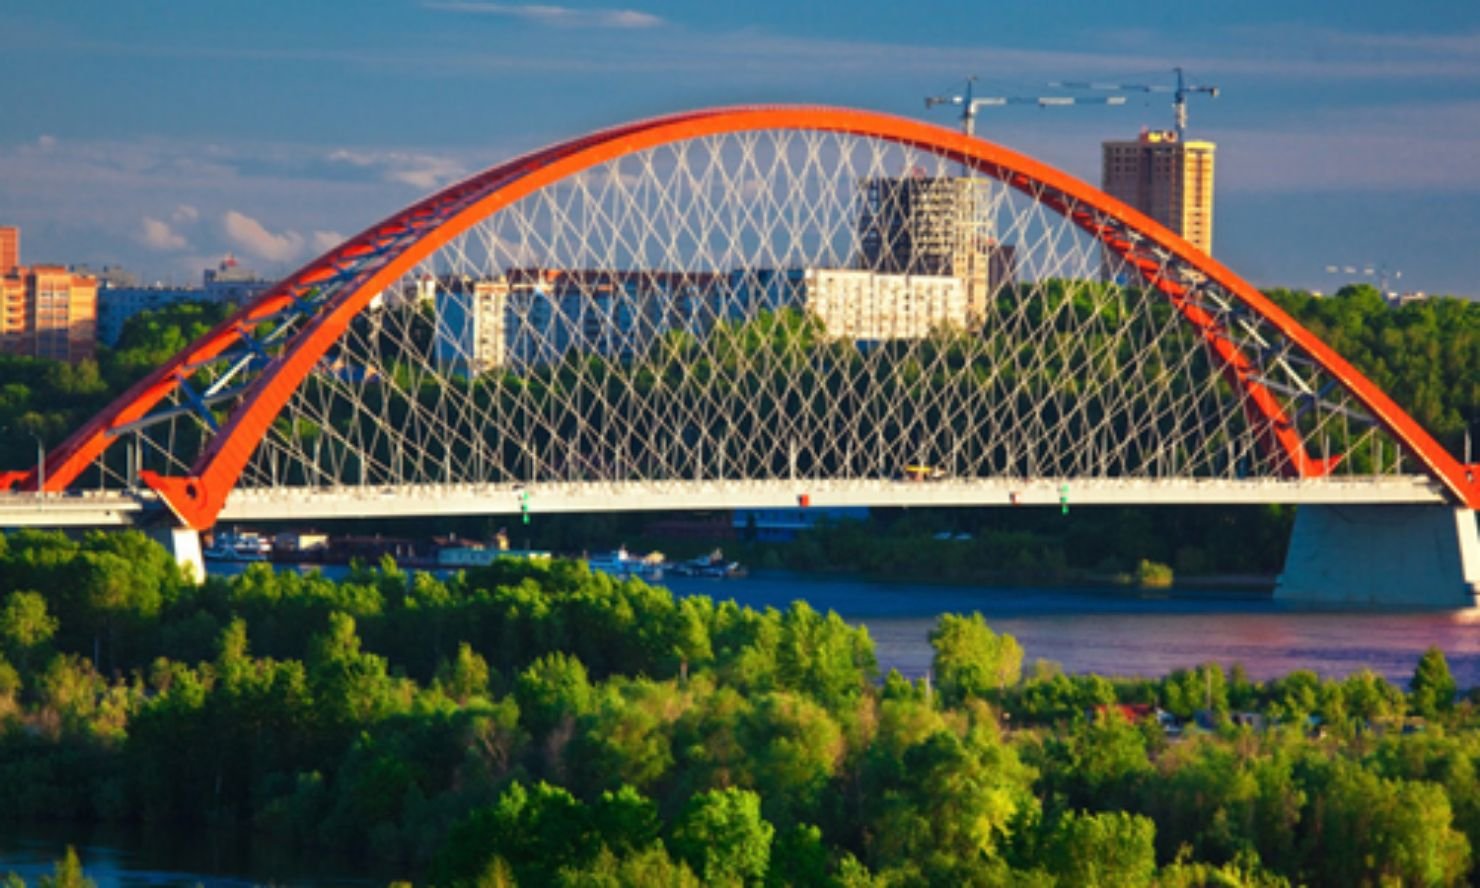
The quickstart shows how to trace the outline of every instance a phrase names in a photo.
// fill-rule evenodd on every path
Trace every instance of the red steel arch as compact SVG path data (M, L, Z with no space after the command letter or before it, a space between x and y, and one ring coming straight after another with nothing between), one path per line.
M142 476L189 528L209 528L269 426L311 369L375 295L476 223L540 189L599 164L662 145L708 136L760 130L803 129L877 138L928 151L996 178L1055 209L1140 271L1207 343L1231 383L1246 393L1245 408L1266 446L1283 453L1290 475L1321 477L1335 464L1309 456L1282 405L1260 380L1257 365L1226 336L1217 319L1189 298L1196 286L1161 274L1159 256L1171 256L1219 286L1294 343L1343 385L1458 503L1480 509L1480 487L1474 470L1454 458L1383 391L1246 281L1154 220L1079 180L1017 152L931 124L874 112L825 107L736 107L683 113L629 124L551 146L497 166L420 201L314 260L160 367L72 435L47 459L46 491L62 491L105 450L120 429L142 418L199 367L238 343L256 323L286 309L327 280L349 276L349 283L324 302L290 343L258 376L231 417L201 452L188 477ZM33 471L0 475L0 489L36 485Z

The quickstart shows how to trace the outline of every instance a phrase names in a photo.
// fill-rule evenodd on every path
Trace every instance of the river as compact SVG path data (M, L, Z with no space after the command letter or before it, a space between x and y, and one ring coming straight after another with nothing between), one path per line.
M939 614L981 612L995 630L1015 635L1030 661L1041 658L1058 662L1066 671L1131 676L1155 676L1208 661L1243 664L1252 678L1266 679L1304 668L1334 678L1368 667L1399 684L1406 684L1421 653L1431 644L1443 649L1460 688L1480 687L1480 611L1407 611L1305 609L1233 589L1172 590L1154 595L1104 588L993 588L875 581L764 571L740 580L672 578L663 583L681 595L704 595L752 606L784 608L799 598L820 611L834 610L850 622L868 627L881 666L915 678L928 672L931 656L928 636ZM28 830L0 834L0 873L16 869L33 882L69 842L77 845L85 866L100 887L152 885L239 886L260 883L314 885L383 884L385 880L357 863L274 853L245 839L220 837L174 845L129 830L79 834Z
M801 599L820 611L832 610L851 623L866 626L875 643L879 667L916 678L928 672L931 656L928 636L939 614L981 612L995 631L1012 633L1024 647L1027 664L1039 658L1058 662L1066 672L1126 676L1157 676L1205 662L1242 663L1251 677L1264 680L1307 668L1324 677L1339 678L1366 667L1396 683L1406 684L1422 652L1433 644L1443 650L1460 688L1480 687L1480 609L1446 610L1337 609L1286 604L1246 589L1199 588L1149 591L1112 587L988 587L888 581L777 571L760 571L741 579L667 578L660 583L680 595L705 595L758 608L784 608ZM240 573L242 564L211 564L213 573ZM324 573L343 577L348 568L329 565Z
M1110 588L1008 588L953 586L763 573L743 580L674 579L664 583L680 594L705 594L758 607L783 607L800 598L819 610L833 609L848 621L868 627L882 669L896 668L911 678L926 674L932 657L928 636L939 614L981 612L995 631L1012 633L1023 646L1027 663L1039 658L1056 661L1068 672L1131 676L1161 676L1174 669L1214 661L1226 665L1241 662L1253 678L1266 679L1309 668L1325 677L1342 677L1365 667L1405 685L1423 651L1432 644L1442 649L1461 688L1480 686L1480 610L1424 611L1335 610L1293 606L1237 589L1170 590L1152 595Z

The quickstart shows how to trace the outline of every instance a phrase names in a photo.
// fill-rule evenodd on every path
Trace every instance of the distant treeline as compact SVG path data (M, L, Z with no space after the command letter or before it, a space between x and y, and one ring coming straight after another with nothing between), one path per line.
M409 877L442 885L1286 885L1460 884L1473 875L1472 847L1480 838L1480 718L1470 697L1458 698L1441 651L1425 653L1406 692L1368 671L1333 681L1302 671L1263 684L1211 664L1153 680L1064 675L973 615L939 618L930 678L880 677L868 632L802 604L764 612L591 573L582 563L502 562L445 580L401 572L390 561L337 582L254 566L241 576L191 585L163 550L135 532L67 536L25 531L0 540L0 819L231 824L306 847L342 846L400 863Z

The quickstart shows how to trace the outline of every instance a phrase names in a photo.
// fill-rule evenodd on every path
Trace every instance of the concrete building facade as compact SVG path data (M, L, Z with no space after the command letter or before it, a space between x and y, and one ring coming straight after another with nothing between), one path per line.
M508 339L509 285L506 280L489 281L464 279L418 281L419 290L430 291L435 308L435 329L434 350L438 367L444 371L471 377L505 365L508 359Z
M433 346L436 363L442 371L471 377L501 367L519 372L560 361L570 352L623 360L649 352L663 335L676 331L704 337L722 322L741 321L763 311L796 310L820 320L828 337L866 342L923 338L940 329L966 330L972 322L965 281L951 275L887 274L855 269L802 269L750 270L726 274L576 269L512 268L496 280L429 278L417 282L414 297L410 291L382 301L386 308L417 303L434 305L435 333Z
M966 282L955 276L931 275L882 274L867 271L828 269L807 269L801 306L822 322L830 338L869 342L902 339L921 339L938 330L965 330L972 318L968 302Z
M20 245L20 231L18 227L12 226L0 226L0 275L8 274L19 265Z
M1102 146L1102 190L1123 201L1174 231L1207 254L1212 255L1213 232L1215 143L1205 141L1180 141L1175 131L1147 131L1134 141L1105 141Z
M861 250L858 264L861 269L887 275L952 276L962 281L967 307L965 327L976 329L987 318L987 301L1016 278L1014 247L997 242L986 209L990 205L993 180L962 177L907 176L871 178L862 183L857 224Z
M0 273L0 352L75 363L94 356L96 349L96 321L97 283L94 278L76 273L60 265L21 266L18 227L0 228L0 264L7 266Z

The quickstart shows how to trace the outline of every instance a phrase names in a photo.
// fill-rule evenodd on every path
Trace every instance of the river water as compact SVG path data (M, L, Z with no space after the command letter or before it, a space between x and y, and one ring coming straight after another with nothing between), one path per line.
M784 607L799 598L819 610L835 610L848 621L868 627L882 669L896 668L911 678L926 674L932 657L928 636L939 614L981 612L995 631L1013 634L1023 646L1027 663L1039 658L1056 661L1068 672L1131 676L1161 676L1174 669L1215 661L1227 666L1240 661L1253 679L1269 679L1297 669L1311 669L1325 677L1341 677L1367 667L1395 682L1407 683L1422 652L1432 644L1442 649L1461 688L1480 686L1480 610L1420 611L1335 610L1293 606L1239 589L1170 590L1152 595L1114 588L1010 588L949 586L763 573L743 580L674 579L664 582L680 594L704 594L756 606Z
M1025 649L1025 663L1041 658L1058 662L1066 672L1127 676L1161 676L1175 669L1212 661L1228 666L1241 662L1251 677L1264 680L1305 668L1336 679L1366 667L1397 683L1406 685L1423 650L1432 645L1443 650L1460 688L1480 687L1480 610L1392 610L1298 606L1274 601L1269 595L1236 588L1170 589L1149 593L1129 587L985 587L885 581L762 570L742 579L667 578L660 583L680 595L705 595L754 607L783 609L800 599L820 611L833 610L851 623L867 626L882 670L896 669L912 679L925 675L932 659L928 636L940 614L981 612L995 631L1013 634ZM212 571L230 575L245 569L239 564L212 565ZM331 565L323 570L330 576L343 576L348 569Z
M1367 667L1397 683L1406 684L1422 651L1434 644L1444 651L1460 688L1480 687L1480 611L1391 611L1312 609L1286 605L1236 589L1173 590L1155 595L1105 588L992 588L875 581L764 571L740 580L672 578L663 583L681 595L705 595L756 607L784 608L801 599L820 611L833 610L852 623L868 627L880 666L915 678L928 672L931 656L928 636L939 614L981 612L995 630L1016 636L1030 661L1040 658L1056 661L1067 671L1129 676L1156 676L1204 662L1243 663L1251 677L1264 680L1303 668L1334 678ZM15 869L33 883L69 843L74 844L99 888L204 884L226 888L262 883L330 886L385 884L385 875L364 868L366 863L276 853L239 836L172 844L134 832L20 831L0 827L0 874ZM241 567L223 566L222 573L238 572Z

